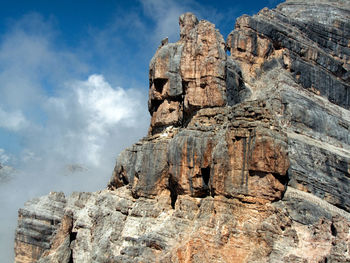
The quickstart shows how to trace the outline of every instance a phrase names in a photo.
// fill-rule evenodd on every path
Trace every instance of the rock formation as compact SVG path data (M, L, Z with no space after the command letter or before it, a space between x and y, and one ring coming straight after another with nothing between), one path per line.
M272 10L263 9L257 15L240 17L226 42L214 25L187 13L180 17L180 40L175 43L162 42L150 63L149 111L152 117L148 135L120 154L107 189L93 193L75 193L68 197L58 192L28 202L20 210L15 244L16 262L345 262L350 262L350 36L350 6L347 0L289 0Z

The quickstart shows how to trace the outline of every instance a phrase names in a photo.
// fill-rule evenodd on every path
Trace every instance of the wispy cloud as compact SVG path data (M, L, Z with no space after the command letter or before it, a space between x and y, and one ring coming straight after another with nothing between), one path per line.
M175 42L178 40L179 36L178 18L183 12L193 11L195 5L198 5L193 1L183 1L179 2L171 0L167 0L163 1L159 0L140 0L143 6L145 14L152 19L155 23L153 35L154 41L158 42L165 37L169 37L169 41Z
M141 0L145 15L155 22L152 34L154 43L158 44L162 38L169 37L170 42L176 42L179 38L179 31L178 20L180 15L186 12L192 12L200 19L205 19L217 25L217 28L222 30L221 31L225 38L229 31L233 30L235 22L235 18L239 15L238 10L234 5L230 6L227 6L224 13L219 11L214 7L203 6L200 1L190 0L181 1L181 2L173 0Z
M27 126L27 122L22 112L18 110L12 112L8 112L4 111L0 106L0 128L2 128L7 129L11 131L15 131L15 132L23 129Z
M2 164L2 165L7 163L10 158L5 152L5 150L0 148L0 164Z
M43 135L42 139L46 139L43 151L47 148L51 150L51 155L57 154L64 158L66 162L76 162L84 165L97 167L101 164L101 160L105 160L115 156L116 152L111 155L107 155L105 151L109 148L108 145L112 144L116 140L115 145L123 145L117 141L115 137L130 137L135 140L145 132L145 128L148 124L148 115L145 111L145 101L143 101L144 96L137 90L118 88L114 88L106 81L102 75L91 75L86 81L74 81L67 83L67 87L63 90L59 96L49 98L45 106L48 117L48 122L42 131ZM123 131L135 129L133 133L126 133ZM51 140L53 133L56 140ZM116 147L115 150L120 151L120 147Z

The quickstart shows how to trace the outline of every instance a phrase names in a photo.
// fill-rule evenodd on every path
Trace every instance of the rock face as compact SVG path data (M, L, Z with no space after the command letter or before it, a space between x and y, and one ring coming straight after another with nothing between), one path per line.
M19 221L16 233L16 262L275 262L350 262L350 45L350 7L348 1L326 0L304 1L290 0L272 10L264 9L255 16L241 16L226 41L209 21L199 21L193 14L187 13L180 17L180 40L175 43L162 42L150 64L149 110L152 117L148 135L120 154L107 189L93 193L75 193L68 197L56 193L28 202L19 212Z
M161 45L158 49L150 64L150 74L149 109L152 116L150 134L156 133L169 126L180 127L184 127L198 109L220 106L226 105L226 85L225 81L226 77L226 64L225 41L213 24L203 20L199 22L197 18L191 13L186 13L180 17L179 21L180 27L180 39L177 43L171 44Z
M52 235L59 226L64 215L64 209L66 204L66 200L63 193L50 193L49 195L29 201L25 203L25 208L18 210L18 225L16 231L15 249L16 253L16 262L32 262L40 257L44 251L48 250L51 246L50 243Z

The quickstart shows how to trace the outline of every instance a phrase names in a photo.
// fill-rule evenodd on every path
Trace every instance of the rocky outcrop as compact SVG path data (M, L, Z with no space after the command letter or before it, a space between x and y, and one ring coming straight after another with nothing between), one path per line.
M180 40L173 44L164 39L150 62L149 110L152 117L148 135L119 155L108 189L93 193L75 193L68 197L58 194L53 194L28 203L20 210L19 224L16 234L16 262L161 262L349 262L350 196L350 98L349 60L350 52L350 8L345 1L326 0L304 1L290 0L272 10L264 9L255 16L241 16L226 41L209 21L199 21L191 12L180 16Z
M277 127L273 126L268 106L261 101L248 104L239 108L211 108L199 110L189 123L186 129L170 127L160 133L146 139L121 153L118 159L110 185L111 190L127 184L130 188L134 197L153 197L165 192L171 191L173 207L178 195L188 195L194 197L201 197L221 195L230 198L238 198L244 200L255 200L261 202L279 200L284 192L287 179L286 173L289 166L287 136Z
M244 16L237 20L236 29L228 36L227 45L232 57L241 67L242 74L246 82L256 90L257 96L262 91L270 91L269 97L273 96L280 102L281 116L276 116L288 137L289 156L291 163L289 171L290 185L294 187L314 194L337 206L349 211L349 184L348 180L349 168L349 147L350 141L349 124L350 116L349 112L350 102L350 49L349 42L350 36L349 7L340 1L317 1L313 2L293 1L288 1L274 10L263 9L259 14L252 17ZM265 81L270 84L275 83L274 90L261 88ZM267 80L267 77L275 77L275 81Z
M225 42L223 38L214 25L205 20L199 21L192 13L188 13L181 16L179 20L180 28L180 39L177 43L161 45L158 49L150 64L150 74L149 109L152 116L150 131L151 134L156 133L169 126L182 127L189 121L194 113L199 109L218 106L224 106L226 103L226 85L225 81L226 77L226 65Z
M50 193L49 195L32 200L25 203L25 207L18 211L18 225L16 231L15 249L16 253L16 262L32 262L40 257L42 253L51 248L51 237L61 222L63 217L66 200L63 193Z

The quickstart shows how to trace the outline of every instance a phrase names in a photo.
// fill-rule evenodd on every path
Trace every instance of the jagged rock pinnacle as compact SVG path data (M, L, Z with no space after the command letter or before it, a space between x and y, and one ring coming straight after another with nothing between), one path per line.
M190 31L196 27L199 21L195 15L191 13L184 13L186 14L182 14L179 18L180 34L180 39L184 39L189 33L190 35Z
M159 48L150 63L150 73L149 110L152 116L150 132L152 134L159 132L171 125L177 127L181 127L187 123L191 117L198 109L208 107L222 106L226 104L226 64L225 43L223 37L219 34L214 25L204 20L199 22L195 16L189 12L180 16L179 22L181 31L179 41L175 43L170 43Z

